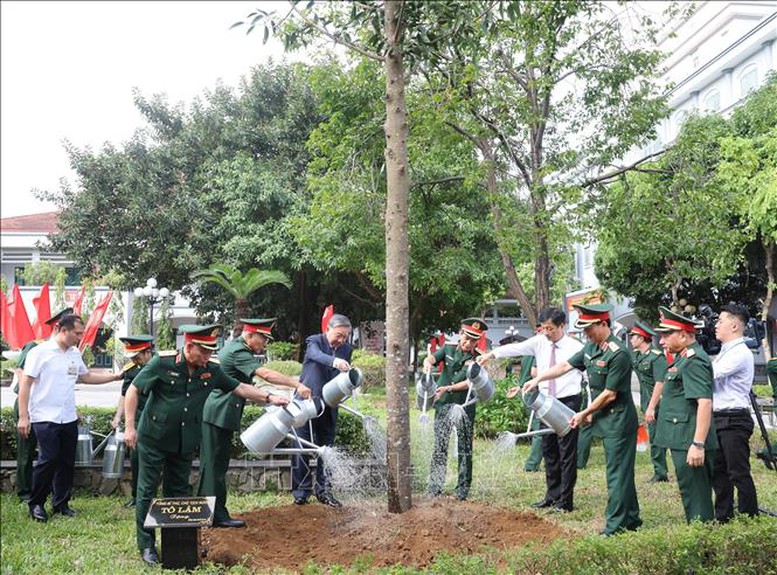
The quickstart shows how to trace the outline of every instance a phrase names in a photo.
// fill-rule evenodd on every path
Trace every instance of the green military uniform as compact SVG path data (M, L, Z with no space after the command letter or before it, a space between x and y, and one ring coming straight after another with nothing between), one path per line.
M30 426L29 436L25 438L16 429L17 447L16 486L16 494L21 500L25 501L29 499L31 493L32 479L32 470L36 452L37 440L34 430L34 426ZM23 370L27 355L31 349L38 345L41 341L35 340L24 345L17 360L17 369ZM16 382L12 390L17 396L14 402L13 413L14 422L18 424L19 416L18 396L19 390L19 381Z
M158 488L161 476L164 470L165 495L171 497L190 496L192 491L189 483L192 461L201 439L201 424L203 406L210 393L217 388L230 393L241 383L224 373L216 362L210 362L203 368L196 368L191 375L182 349L178 352L164 352L151 360L132 382L139 392L147 394L148 398L137 429L138 439L139 468L136 511L136 532L138 548L142 550L154 547L154 531L143 527L150 503ZM215 328L219 326L182 326L178 329L188 335Z
M123 337L118 338L125 344L125 356L130 359L139 353L146 350L151 350L153 346L153 337L145 334ZM126 364L123 368L123 379L121 391L121 396L125 397L130 385L144 366L138 364L133 361ZM137 479L139 466L137 449L129 449L131 468L131 499L127 506L133 505L137 495ZM138 400L135 421L138 422L147 399L146 394L138 394Z
M229 466L233 434L239 430L246 400L226 391L216 389L207 399L203 408L202 439L200 451L200 476L198 490L200 496L216 496L214 519L215 524L223 523L231 520L226 504L227 491L226 476ZM225 373L241 382L251 384L254 373L261 365L254 353L241 336L225 345L218 355L221 368ZM276 321L276 318L255 320L240 319L246 327L267 327L259 332L271 339L269 332Z
M661 409L657 419L656 444L661 447L670 449L687 521L695 520L710 521L714 518L711 481L714 450L718 446L712 417L705 443L704 466L692 467L687 464L687 452L694 439L697 420L697 400L703 398L712 399L713 372L709 357L698 343L694 343L675 356L668 368L660 402ZM693 326L693 321L662 307L662 322L656 330L664 332L677 329L678 324ZM674 324L665 324L665 318L669 319Z
M467 401L468 390L444 392L435 403L435 416L434 421L435 441L432 457L428 490L431 495L440 495L444 486L448 455L448 446L452 422L449 415L454 405L462 405ZM456 490L456 497L462 500L467 499L472 480L473 431L476 409L474 403L464 408L466 420L456 427L458 444L458 474ZM442 360L445 364L438 380L438 388L465 381L469 362L474 361L478 354L474 348L471 352L464 352L457 344L446 344L432 355L438 365ZM487 329L486 324L479 319L471 318L462 322L462 330L467 337L480 337Z
M632 356L633 368L638 377L640 384L640 408L644 414L647 409L655 387L656 382L663 382L666 375L667 365L666 358L662 350L652 347L644 353L634 350ZM668 476L665 448L659 447L655 444L655 438L656 422L646 424L649 436L650 451L654 472L654 481L666 481ZM650 327L638 321L630 333L635 333L643 337L647 340L651 340L655 333ZM657 419L660 405L657 405L655 411Z
M533 436L531 442L530 453L524 464L524 470L532 472L538 471L542 460L542 436ZM522 385L532 378L532 369L535 364L535 356L522 356L520 359L521 366L518 378L518 384ZM530 429L530 431L537 431L540 427L540 421L538 417L533 417ZM526 407L527 411L530 408Z
M578 369L585 369L588 376L593 402L606 389L616 392L615 399L592 416L592 436L602 438L605 453L608 497L605 513L605 527L602 533L608 535L624 530L636 530L642 523L639 514L639 507L634 478L638 421L636 410L631 394L631 362L628 351L621 340L611 334L600 346L590 341L577 353L568 360L569 364ZM609 308L606 304L576 305L580 315L575 327L581 328L609 319Z
M589 425L581 427L578 434L576 467L579 469L585 469L589 460L593 435L592 431L593 427ZM581 385L581 404L580 411L588 407L590 390L588 383L587 378L583 378Z

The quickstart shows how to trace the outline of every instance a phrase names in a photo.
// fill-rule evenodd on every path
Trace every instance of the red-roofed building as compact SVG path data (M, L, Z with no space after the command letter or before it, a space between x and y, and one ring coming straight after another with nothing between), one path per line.
M0 219L0 272L9 286L16 283L23 287L21 272L26 265L43 261L51 261L66 268L68 275L67 285L76 285L80 284L78 271L73 262L64 254L45 250L45 246L48 240L48 235L57 231L58 212L46 212L42 213L19 216Z

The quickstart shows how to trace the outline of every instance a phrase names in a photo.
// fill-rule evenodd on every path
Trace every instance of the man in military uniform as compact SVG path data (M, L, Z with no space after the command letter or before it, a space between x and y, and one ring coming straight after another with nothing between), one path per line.
M635 530L642 524L634 479L638 419L631 393L631 362L628 351L622 341L614 336L610 328L610 306L606 304L574 305L579 314L575 327L583 329L588 340L584 347L567 361L552 367L541 376L530 381L524 386L528 392L538 385L539 381L556 378L574 368L587 370L593 400L589 406L574 415L570 423L574 429L585 423L593 424L593 436L602 438L605 454L608 496L605 517L606 522L601 534L607 536L626 530Z
M218 388L208 396L203 409L202 438L200 450L200 471L198 496L216 496L214 527L244 527L245 521L231 518L226 507L227 490L226 477L229 465L233 434L239 430L246 399ZM272 330L276 323L276 318L266 319L241 319L243 326L241 335L225 345L219 354L219 362L222 370L228 375L246 384L251 384L253 377L259 377L272 384L294 389L305 399L310 398L310 390L296 379L262 366L256 356L264 351L268 342L273 339Z
M650 450L654 473L649 482L668 482L668 475L665 448L658 447L655 443L656 416L667 368L666 358L662 350L652 347L653 338L656 334L651 327L637 320L629 332L630 340L633 351L632 360L634 369L640 382L640 407L645 416L649 437Z
M145 334L118 338L124 345L123 355L130 360L123 368L124 377L116 412L112 421L112 428L119 429L124 412L125 397L131 383L141 370L151 359L153 355L153 337ZM125 503L125 507L133 507L136 501L137 489L138 458L137 449L130 449L131 475L131 498ZM142 412L148 397L141 394L138 398L138 405L135 420L139 420L138 413Z
M342 372L350 372L352 349L348 342L352 328L350 321L344 314L334 314L329 318L325 332L312 335L307 338L301 378L309 388L313 398L322 399L323 386ZM331 482L322 460L318 460L314 485L307 452L292 456L292 494L295 505L306 505L312 491L319 502L332 507L340 507L341 503L333 496ZM323 413L295 430L299 438L322 447L334 445L338 415L338 409L325 404ZM297 442L296 447L305 447Z
M674 356L668 367L660 402L660 410L657 417L656 446L670 449L687 521L695 520L710 521L714 518L712 499L712 467L717 444L712 415L713 372L710 359L696 340L696 331L700 326L691 319L663 307L659 307L661 319L656 331L661 333L661 345Z
M31 494L33 463L35 458L37 442L34 429L30 428L29 437L23 437L17 429L17 456L16 479L16 489L17 495L21 501L28 502ZM18 425L19 413L19 402L18 398L19 388L19 382L22 376L25 362L29 351L39 344L43 340L33 340L23 346L17 359L17 364L14 370L13 386L12 390L17 396L14 403L13 412L14 423ZM61 317L72 312L72 307L63 309L44 322L47 325L55 326Z
M449 414L453 406L464 404L467 398L469 386L466 377L468 367L478 355L477 344L488 328L487 324L478 318L468 318L461 322L459 341L455 344L447 344L424 359L424 371L429 374L433 366L443 360L444 366L438 381L438 387L435 393L435 416L434 421L435 441L431 464L428 491L433 496L441 495L445 479L448 454L448 445L452 423ZM463 409L467 419L457 426L458 452L458 477L455 496L460 500L467 499L472 480L473 432L476 408L474 403Z
M201 439L201 422L203 406L209 394L215 389L234 392L236 396L259 403L286 405L287 400L239 381L225 374L218 364L210 361L212 352L217 348L217 338L221 325L184 325L178 329L184 336L184 347L177 352L163 352L153 358L135 378L127 391L125 399L126 443L128 447L138 449L139 467L136 503L136 533L138 546L143 560L150 565L158 563L154 531L143 527L151 500L155 495L163 473L165 480L165 495L171 497L187 496L191 494L189 479L192 461ZM149 397L136 430L135 419L140 393Z

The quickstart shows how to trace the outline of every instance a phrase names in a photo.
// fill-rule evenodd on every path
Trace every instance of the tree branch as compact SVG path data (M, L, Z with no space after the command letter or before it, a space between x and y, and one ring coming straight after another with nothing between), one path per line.
M330 32L324 27L314 20L304 14L293 4L292 9L303 21L317 30L323 35L336 43L343 45L355 51L363 56L381 63L385 61L384 57L376 53L367 50Z
M440 184L455 182L460 182L465 180L465 176L451 176L434 180L430 180L418 182L411 184L411 189L419 187Z
M635 170L636 167L645 162L668 151L672 148L670 147L644 157L629 165L608 173L587 180L582 183L581 187L586 188L601 183L605 183L609 180L629 171L638 171L648 173L668 173L664 170L643 169Z

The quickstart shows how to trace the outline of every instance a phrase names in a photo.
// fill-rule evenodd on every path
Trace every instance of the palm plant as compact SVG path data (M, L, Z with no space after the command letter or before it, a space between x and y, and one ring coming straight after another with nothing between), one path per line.
M211 282L220 286L234 297L234 315L233 336L237 336L241 330L240 317L249 317L250 307L248 303L248 297L257 290L267 285L274 284L281 284L288 288L291 288L291 281L283 272L275 270L260 270L256 268L250 268L244 275L240 270L225 264L215 264L208 268L193 272L190 276L201 284Z

